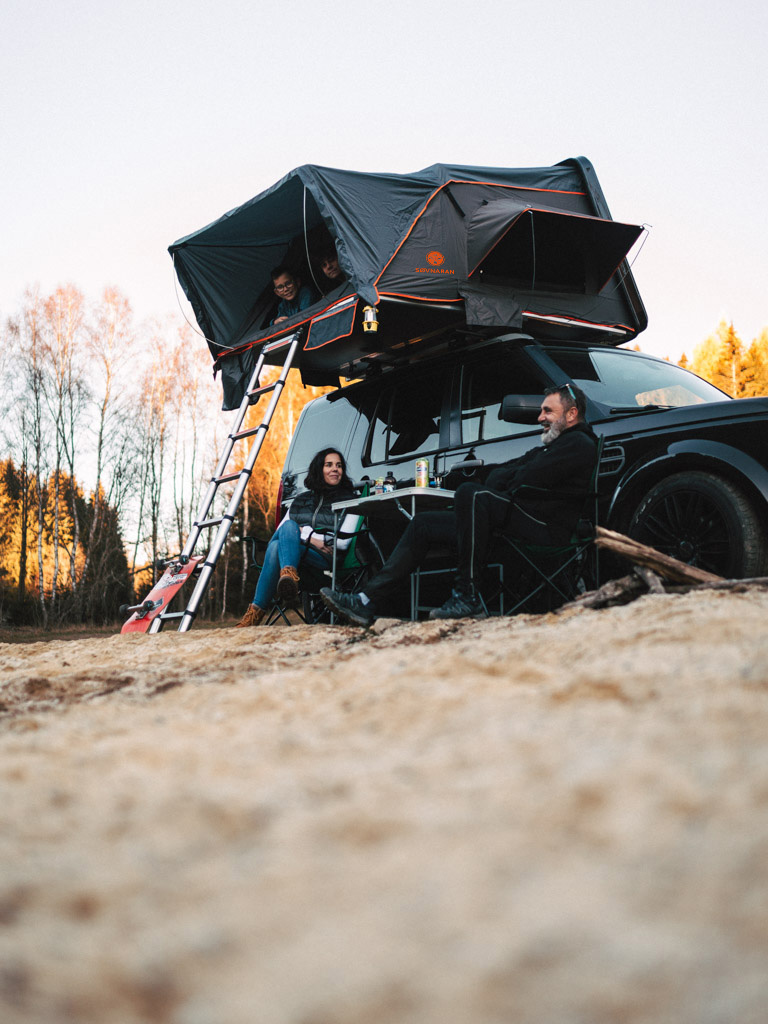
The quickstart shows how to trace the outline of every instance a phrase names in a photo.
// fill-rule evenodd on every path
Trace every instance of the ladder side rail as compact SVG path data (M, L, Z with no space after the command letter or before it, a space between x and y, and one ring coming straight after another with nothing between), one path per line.
M181 555L187 557L192 555L202 530L199 524L206 520L219 486L218 478L223 475L232 453L235 442L234 435L240 430L250 404L250 393L258 383L264 363L265 353L262 349L250 378L240 405L237 411L230 431L225 442L223 451L210 482L205 495L201 503Z
M194 619L228 535L251 475L276 408L285 386L288 373L291 367L302 332L297 332L293 337L264 418L254 434L247 458L214 540L210 548L178 628L179 633L188 631ZM159 615L155 622L162 620Z

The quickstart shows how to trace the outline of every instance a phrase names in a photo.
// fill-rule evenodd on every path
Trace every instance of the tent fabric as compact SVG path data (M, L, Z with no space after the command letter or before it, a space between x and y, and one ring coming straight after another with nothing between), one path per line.
M352 333L359 303L357 296L351 295L337 302L328 310L313 317L309 328L304 347L306 351L322 346Z
M582 156L548 167L512 169L436 164L412 174L374 174L307 165L294 169L272 187L203 228L169 246L177 274L214 357L222 365L235 353L303 324L309 327L300 358L309 364L321 351L325 370L333 366L333 342L337 339L347 359L355 338L363 339L360 323L362 306L404 302L418 306L419 331L429 330L430 303L440 323L454 321L444 310L456 309L456 317L491 327L520 326L521 314L554 315L638 333L646 326L645 311L623 257L642 229L613 222L592 166ZM271 283L271 269L286 262L310 285L319 273L316 263L322 249L333 243L346 279L341 289L328 290L311 306L287 323L271 327L275 298ZM399 308L383 319L378 343L395 344L408 339L394 334L410 330L411 315ZM344 297L351 299L341 310L333 308Z
M639 226L569 213L543 206L533 206L514 197L506 197L480 206L472 216L467 232L468 277L475 275L482 267L508 278L510 282L534 292L535 284L560 291L582 292L598 295L643 230Z

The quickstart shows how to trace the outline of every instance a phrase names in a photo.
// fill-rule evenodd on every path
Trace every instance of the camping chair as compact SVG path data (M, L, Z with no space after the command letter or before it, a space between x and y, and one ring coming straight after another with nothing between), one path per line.
M586 580L598 580L598 550L594 545L595 530L598 522L598 478L604 438L599 435L595 463L587 490L554 490L522 485L516 494L522 493L552 498L563 497L579 497L583 499L581 511L569 542L561 545L540 545L524 543L499 531L496 535L496 542L504 545L514 558L517 571L507 570L504 586L513 604L503 612L509 617L540 598L546 605L536 610L550 610L574 599Z
M450 560L451 564L435 568L424 569L418 566L411 575L411 621L417 621L421 612L428 612L442 603L446 594L446 589L450 590L450 579L456 576L455 551ZM504 599L508 591L504 577L504 563L499 559L495 559L485 567L478 595L486 614L504 614ZM433 577L447 577L437 598L430 601L422 598L422 583Z
M333 564L326 569L306 563L302 560L298 567L299 577L300 605L295 608L283 604L275 597L267 615L264 620L264 625L271 625L282 619L287 626L292 624L287 612L292 610L303 623L312 624L330 621L330 613L319 596L320 589L330 585L333 572ZM378 546L365 525L363 517L359 517L354 531L337 533L340 539L351 537L350 545L343 551L334 551L333 558L339 558L340 562L336 567L337 588L350 592L360 589L373 570L374 564L383 561ZM268 541L250 536L243 537L249 549L249 567L261 570L263 557Z

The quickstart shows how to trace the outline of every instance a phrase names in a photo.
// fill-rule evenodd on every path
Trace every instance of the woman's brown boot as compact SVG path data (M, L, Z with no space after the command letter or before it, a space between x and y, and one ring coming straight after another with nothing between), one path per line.
M285 566L281 570L277 585L276 594L279 601L285 605L292 607L298 603L299 589L299 575L297 569L291 566Z
M265 617L266 611L253 604L250 604L245 614L235 628L239 628L259 625Z

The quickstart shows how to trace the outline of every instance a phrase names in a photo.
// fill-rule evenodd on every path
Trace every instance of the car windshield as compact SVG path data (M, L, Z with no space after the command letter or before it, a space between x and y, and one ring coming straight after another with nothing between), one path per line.
M685 406L703 403L729 400L728 395L686 370L674 364L625 350L601 349L568 350L556 348L547 350L550 355L573 381L581 387L589 398L611 411L626 412Z

